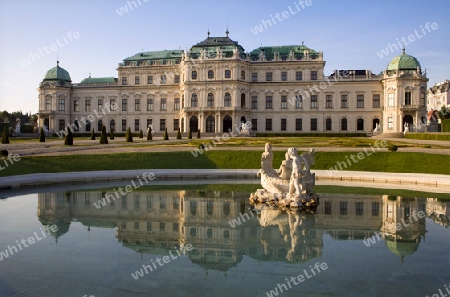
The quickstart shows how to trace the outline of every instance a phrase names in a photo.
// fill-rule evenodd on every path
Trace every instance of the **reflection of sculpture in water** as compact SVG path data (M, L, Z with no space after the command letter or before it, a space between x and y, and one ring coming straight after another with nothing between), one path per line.
M258 172L258 177L261 177L261 184L264 189L260 189L251 195L250 200L251 203L266 203L272 205L277 205L283 207L315 207L319 197L313 193L315 182L315 174L310 173L310 166L314 164L314 158L315 152L313 148L307 153L299 155L296 148L289 148L279 169L275 171L272 164L273 160L273 152L270 144L266 142L265 151L262 155L261 160L261 168Z

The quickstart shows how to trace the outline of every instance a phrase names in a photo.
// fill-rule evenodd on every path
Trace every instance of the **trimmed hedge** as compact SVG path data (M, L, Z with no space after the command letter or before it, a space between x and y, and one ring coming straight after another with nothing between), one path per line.
M405 138L407 139L411 139L430 140L437 140L450 141L450 134L445 134L437 132L432 132L434 133L406 133Z
M256 133L255 137L367 137L367 133Z
M450 119L443 119L442 121L441 119L442 131L443 132L450 132Z

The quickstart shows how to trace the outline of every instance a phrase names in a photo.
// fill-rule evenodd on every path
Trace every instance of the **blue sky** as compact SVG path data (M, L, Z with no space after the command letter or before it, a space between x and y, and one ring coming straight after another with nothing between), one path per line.
M31 112L35 113L38 109L38 94L36 89L48 70L56 65L57 56L60 61L60 66L69 71L73 82L79 82L91 73L93 77L112 76L117 77L116 67L122 60L139 52L168 49L186 49L206 38L208 25L212 36L224 36L228 24L231 39L238 41L248 52L260 46L304 44L318 51L323 51L325 62L325 75L336 69L371 69L375 74L385 69L390 60L401 52L388 50L388 55L379 56L381 50L411 34L417 36L406 47L406 52L417 58L430 79L428 86L450 78L450 17L450 0L382 0L378 1L356 0L310 0L309 6L299 4L299 0L255 1L238 0L216 1L177 1L134 0L135 7L130 0L90 0L64 1L0 0L0 110ZM272 16L277 21L257 34L251 32L264 21L270 21ZM118 14L121 7L127 7L129 12ZM434 28L424 29L427 23L435 23ZM29 53L36 53L33 61ZM276 15L284 12L286 17ZM28 57L29 63L22 61Z

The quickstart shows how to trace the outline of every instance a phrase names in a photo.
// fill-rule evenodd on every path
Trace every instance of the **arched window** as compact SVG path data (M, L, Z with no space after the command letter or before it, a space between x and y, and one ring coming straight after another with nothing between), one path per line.
M194 93L193 95L192 93L191 102L191 107L198 107L198 97L196 93Z
M241 80L245 80L246 79L246 75L245 71L242 70L241 73Z
M85 132L86 130L86 132L90 132L91 128L91 123L88 121L86 124Z
M362 118L358 118L360 119L357 119L357 130L360 131L364 130L364 120Z
M231 94L228 92L226 92L224 98L224 106L226 107L230 107L231 105Z
M225 70L225 78L227 79L231 78L231 71L229 70Z
M102 125L103 127L102 120L99 120L98 123L98 127L97 127L99 132L103 131L102 130Z
M198 130L198 118L196 116L192 116L189 121L189 128L191 131L192 132L197 132Z
M341 120L341 130L343 131L347 131L347 120L348 119L344 118L342 119Z
M214 116L208 116L206 120L206 132L209 133L214 133L215 131L215 120Z
M110 131L115 131L116 130L115 125L115 120L114 119L110 121Z
M214 79L214 71L213 70L209 70L208 73L208 79Z
M209 93L207 97L207 107L214 107L214 94L210 93Z
M241 108L245 108L246 106L246 98L245 94L241 94Z
M195 71L192 71L191 76L192 80L196 80L197 78L197 71L193 70Z
M331 118L327 118L326 121L326 129L327 131L331 131L332 129L332 122Z

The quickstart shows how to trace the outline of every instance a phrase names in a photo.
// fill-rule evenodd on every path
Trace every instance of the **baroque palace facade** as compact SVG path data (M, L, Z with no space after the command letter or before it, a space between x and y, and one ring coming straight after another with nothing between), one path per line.
M305 45L262 47L247 53L239 43L230 39L227 31L225 37L209 37L187 50L170 50L139 53L123 60L118 66L118 77L86 78L79 83L72 83L69 73L58 65L49 70L39 87L39 125L49 131L60 131L69 126L77 133L101 130L103 124L108 131L124 132L129 127L134 131L146 130L150 124L153 131L186 131L213 133L219 133L239 130L243 122L251 122L253 132L278 133L322 133L371 133L378 124L383 133L398 133L403 131L407 122L410 132L426 121L427 108L426 104L427 78L416 58L403 52L392 60L385 71L375 75L369 70L337 70L328 76L324 74L323 53L309 48Z

